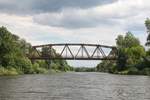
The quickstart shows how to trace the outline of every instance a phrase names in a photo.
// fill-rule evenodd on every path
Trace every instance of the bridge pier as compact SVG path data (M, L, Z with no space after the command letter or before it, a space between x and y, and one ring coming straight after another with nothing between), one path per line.
M36 60L32 59L31 58L31 63L34 64Z
M47 69L51 69L51 65L52 61L49 59L47 60L46 60L48 65L47 68Z

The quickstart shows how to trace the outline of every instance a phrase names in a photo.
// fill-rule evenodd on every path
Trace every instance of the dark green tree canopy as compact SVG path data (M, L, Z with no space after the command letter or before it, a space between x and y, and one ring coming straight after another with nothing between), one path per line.
M16 65L22 65L17 63L21 63L17 61L19 60L24 59L27 59L23 61L29 61L27 57L26 56L26 52L28 51L26 51L30 45L31 44L29 44L24 40L20 40L18 36L15 35L10 33L5 27L0 27L0 52L1 50L0 55L0 65L2 65L4 67L9 67L7 66L16 67L20 67Z
M15 35L10 32L4 27L0 27L0 69L1 67L0 71L5 69L8 70L13 68L19 72L27 74L36 73L43 73L50 69L50 67L54 69L54 70L58 70L65 71L70 70L70 67L65 60L50 61L56 66L52 66L52 65L49 67L50 62L48 61L40 61L40 60L33 63L31 63L31 60L26 57L31 55L29 54L35 53L35 54L37 53L33 51L31 44L26 42L24 39L20 39L17 35ZM50 50L47 48L42 48L41 54L44 56L45 55L50 55ZM52 50L56 53L54 49ZM1 72L0 74L1 76Z
M146 70L147 72L145 72L145 68L147 68L148 66L145 67L144 63L143 61L146 55L146 53L144 48L141 44L140 46L140 42L131 32L127 32L124 37L124 35L119 35L116 40L116 44L118 49L118 60L117 58L116 63L107 61L103 61L99 64L97 66L98 71L108 72L115 73L132 74L145 74L145 73L147 74L148 71ZM147 62L146 64L148 64ZM148 70L150 70L149 68Z
M146 45L149 46L150 44L150 19L148 17L145 22L145 27L146 25L148 35L147 36L147 40Z
M116 40L117 47L122 48L131 48L131 47L140 45L140 42L138 38L134 37L134 36L131 32L127 32L125 36L121 35L118 36Z

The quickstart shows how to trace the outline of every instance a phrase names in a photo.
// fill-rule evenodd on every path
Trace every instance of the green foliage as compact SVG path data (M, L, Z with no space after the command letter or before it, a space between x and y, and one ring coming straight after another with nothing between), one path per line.
M126 74L135 75L133 74L138 74L139 72L139 70L135 67L131 66L130 68L129 66L128 73Z
M42 60L34 61L33 65L31 62L27 57L28 55L29 57L32 53L33 54L37 56L36 52L32 49L30 44L28 43L23 39L21 39L17 36L11 33L4 27L0 27L0 62L0 75L7 75L14 74L12 75L21 74L32 74L47 73L50 68L54 69L55 70L68 71L70 70L70 66L68 65L66 61L62 60L57 60L49 61L51 60L41 61ZM43 55L41 56L48 56L52 55L52 56L56 55L59 56L59 54L56 54L56 52L53 48L54 54L50 54L50 49L46 47L44 47L40 53ZM52 63L53 65L50 64Z
M16 67L14 68L22 70L25 74L29 74L32 73L32 65L31 61L27 58L22 58L18 59L17 57L16 62Z
M127 55L125 53L125 49L121 48L118 49L118 53L117 66L119 66L115 68L119 71L120 71L124 70L126 66L127 60Z
M148 17L145 22L145 25L147 29L147 33L148 33L146 45L149 46L150 44L150 19Z
M57 70L64 71L70 71L70 67L65 60L47 60L43 63L45 63L44 66L45 64L45 68ZM43 47L41 52L42 56L48 57L51 56L52 57L56 56L57 57L62 57L57 53L56 52L52 47L51 49L47 47Z
M109 72L111 68L109 68L113 66L111 62L109 61L103 61L96 66L97 71L102 72Z
M145 68L142 70L142 74L146 75L150 75L150 68Z
M18 75L20 73L18 72L17 71L15 68L11 68L7 69L3 67L0 67L0 75Z
M57 70L59 69L59 66L57 64L53 63L52 62L51 67L52 69Z
M34 63L32 69L32 73L30 74L35 74L46 73L44 74L49 73L47 72L49 71L44 68L40 67L38 63Z
M146 53L143 47L141 46L137 46L135 47L127 48L125 54L126 54L128 59L127 60L127 65L135 65L141 62L141 60L146 54Z
M134 35L130 33L132 32L127 32L125 36L118 36L116 43L118 48L119 54L118 52L117 67L118 71L122 71L128 68L127 66L134 66L139 63L141 62L142 57L144 57L146 55L144 47L140 45L140 43L138 39L134 37Z
M121 35L118 36L116 40L116 42L118 50L118 58L116 62L116 64L114 64L114 62L103 61L99 64L97 65L97 69L98 71L114 73L123 74L140 74L149 75L150 71L150 50L147 51L147 53L142 45L141 47L139 40L135 37L134 36L131 32L127 32L125 36ZM147 27L149 27L148 25Z
M135 46L139 46L140 44L139 40L136 38L134 36L131 32L127 32L125 36L121 35L118 36L116 40L117 47L120 48L129 48Z
M95 72L96 70L96 68L92 68L84 67L75 67L74 70L76 72Z
M117 68L116 68L118 71L122 71L128 68L126 67L132 65L133 65L133 66L138 63L140 59L144 56L145 56L145 51L144 49L140 44L139 40L136 38L134 36L131 32L127 32L125 36L121 35L118 36L116 40L117 40L116 42L118 50L118 55L117 64Z

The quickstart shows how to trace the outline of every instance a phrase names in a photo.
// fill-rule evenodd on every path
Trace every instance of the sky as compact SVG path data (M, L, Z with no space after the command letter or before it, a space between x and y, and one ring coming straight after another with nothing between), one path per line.
M126 32L131 31L140 40L142 45L145 43L147 34L144 22L146 18L150 17L150 0L0 0L0 26L4 26L8 28L8 30L17 35L25 39L33 45L45 44L52 43L96 43L106 45L115 45L115 41L116 37L120 34L124 35ZM73 66L97 66L95 65L101 61L68 61L69 64Z

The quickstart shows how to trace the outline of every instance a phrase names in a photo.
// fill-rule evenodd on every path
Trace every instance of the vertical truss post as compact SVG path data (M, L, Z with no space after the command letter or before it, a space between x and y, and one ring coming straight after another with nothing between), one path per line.
M50 58L52 58L53 54L52 56L52 52L53 50L51 45L49 46L50 50Z
M84 55L83 53L84 53L83 49L83 45L81 45L81 49L82 47L81 51L82 53L81 52L82 55L82 59Z
M49 46L50 50L50 53L48 63L48 69L51 69L51 65L52 61L51 59L53 58L53 50L52 45Z
M65 46L66 55L66 59L67 57L67 45L65 45L66 47Z

